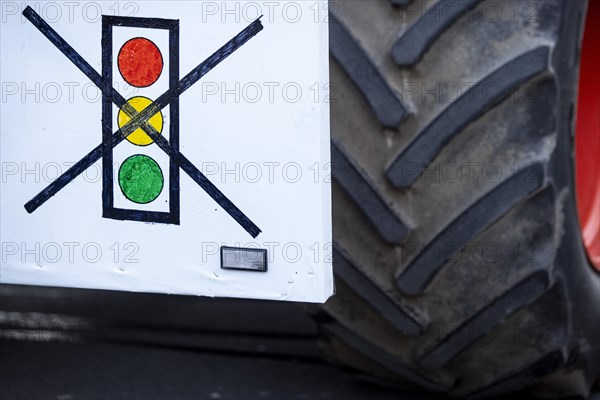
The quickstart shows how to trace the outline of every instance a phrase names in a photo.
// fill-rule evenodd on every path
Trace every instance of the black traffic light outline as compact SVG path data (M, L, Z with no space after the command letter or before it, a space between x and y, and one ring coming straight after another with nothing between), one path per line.
M141 127L168 156L182 169L228 213L255 239L262 231L240 210L203 174L180 152L171 148L170 143L147 122L154 114L162 109L188 89L222 61L234 52L263 29L260 17L200 64L178 82L176 86L171 88L160 96L149 106L139 113L129 105L121 95L89 64L55 31L29 6L22 12L24 16L68 58L118 107L126 112L132 119L111 135L110 146L114 147L120 143L132 132ZM72 166L25 205L26 212L32 213L84 171L102 157L105 143L96 147L79 161Z
M109 86L103 94L102 109L103 167L102 214L104 218L180 225L180 175L179 166L171 156L169 160L169 211L166 212L118 208L114 207L114 180L112 134L113 124L113 101L108 94L113 83L113 26L169 30L169 63L168 80L169 90L176 87L179 83L179 21L166 19L111 16L102 16L102 77L104 84ZM172 151L179 152L179 102L177 96L169 104L170 121L169 126L169 145ZM139 114L127 101L124 111L128 116ZM146 121L144 131L151 130L156 135L162 135Z

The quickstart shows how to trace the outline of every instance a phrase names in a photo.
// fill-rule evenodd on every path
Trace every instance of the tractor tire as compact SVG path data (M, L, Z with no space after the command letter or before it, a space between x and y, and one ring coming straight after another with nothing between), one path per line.
M314 313L324 337L322 344L329 358L371 379L418 387L459 397L488 398L519 390L543 398L586 397L600 373L600 277L587 258L579 229L574 186L574 128L581 43L587 3L579 0L508 0L368 1L342 0L330 3L331 103L332 127L334 266L337 294Z

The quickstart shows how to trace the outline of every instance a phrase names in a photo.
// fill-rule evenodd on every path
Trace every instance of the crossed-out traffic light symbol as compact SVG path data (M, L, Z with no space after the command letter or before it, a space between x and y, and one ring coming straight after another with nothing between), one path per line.
M260 234L261 230L179 151L178 146L174 144L172 138L167 139L155 128L160 127L153 119L165 107L178 99L180 95L188 89L222 61L238 49L263 29L260 18L256 20L176 83L154 101L129 102L113 88L112 81L101 75L86 61L55 31L29 6L23 12L24 16L43 34L99 88L104 98L109 100L119 108L119 129L112 133L112 126L103 126L103 142L66 171L37 195L24 205L27 212L32 213L94 163L103 157L103 173L110 169L112 175L112 165L107 163L107 154L126 138L135 144L154 143L169 156L171 162L183 170L250 234L254 238ZM125 177L128 170L135 171L143 170L150 175L143 178L151 180L146 182L143 194L136 190L136 185L127 186L126 178L120 184L124 195L132 201L146 202L156 195L152 175L153 166L151 161L142 157L136 160L131 157L121 166L120 175L125 167ZM152 52L159 51L143 40L136 40L128 42L133 47L146 47L144 52L148 57L149 66L147 74L137 75L134 70L128 72L127 57L120 61L119 70L125 79L136 85L143 86L152 83L156 71L151 67L158 62L155 55L153 60ZM103 215L110 218L144 220L142 212L139 219L134 211L113 209L113 215ZM160 23L168 20L131 18L131 26L139 26L143 19L148 24ZM112 190L104 179L103 197ZM166 219L162 221L158 220L153 222L179 223L178 216L176 221ZM103 16L103 26L115 17ZM103 50L108 46L103 33ZM119 17L121 21L126 21L129 17ZM103 115L107 115L105 106ZM130 169L126 167L129 160ZM128 211L127 216L122 213Z

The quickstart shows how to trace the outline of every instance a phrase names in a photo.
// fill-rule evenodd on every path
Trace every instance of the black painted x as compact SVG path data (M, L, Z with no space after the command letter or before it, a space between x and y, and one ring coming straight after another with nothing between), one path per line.
M105 96L109 97L115 105L124 111L132 119L112 135L112 147L120 143L130 134L138 128L142 128L167 155L181 168L248 232L254 239L262 231L240 210L201 172L179 151L171 147L169 141L158 133L148 122L149 119L188 89L222 61L234 52L263 29L259 18L195 68L179 82L177 86L168 90L142 111L138 113L114 88L105 82L100 74L88 63L29 6L23 12L24 16L43 34L101 90ZM25 205L26 210L31 213L62 189L85 170L102 157L103 144L100 144L78 162L72 166Z

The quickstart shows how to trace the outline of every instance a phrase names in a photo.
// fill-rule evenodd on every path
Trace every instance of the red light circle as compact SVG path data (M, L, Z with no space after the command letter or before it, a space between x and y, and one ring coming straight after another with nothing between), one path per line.
M162 73L163 65L163 60L161 52L153 42L145 38L138 37L129 40L120 49L118 56L118 69L125 81L131 85L137 87L146 87L151 85L156 82Z

